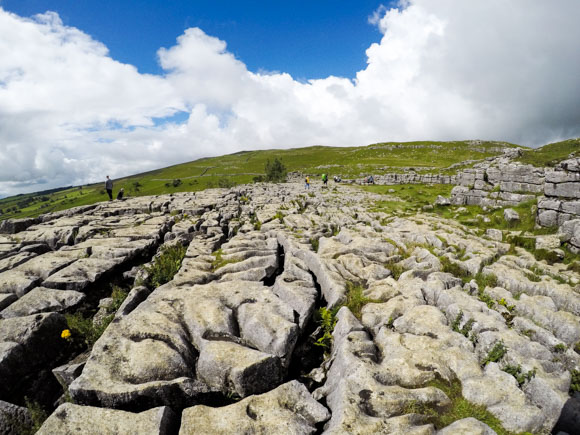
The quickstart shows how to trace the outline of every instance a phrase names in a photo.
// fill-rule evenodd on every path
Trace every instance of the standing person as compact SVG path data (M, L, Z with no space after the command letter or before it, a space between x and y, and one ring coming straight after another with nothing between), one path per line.
M310 188L310 181L309 176L306 176L305 181L305 188L308 189Z
M323 187L327 187L327 183L328 179L327 174L322 174Z
M105 188L108 194L110 202L113 198L112 191L113 187L113 183L107 174L106 179Z

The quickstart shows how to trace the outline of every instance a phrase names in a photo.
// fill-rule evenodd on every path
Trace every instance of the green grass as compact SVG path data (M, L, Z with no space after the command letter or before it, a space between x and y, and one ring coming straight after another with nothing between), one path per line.
M152 288L156 288L170 281L181 267L181 264L186 252L186 247L180 244L175 244L168 246L163 246L159 255L154 258L153 262L148 266L144 266L145 270L149 276L145 283L144 283Z
M346 283L346 300L343 305L349 308L349 309L359 320L361 317L361 311L364 306L368 303L377 303L381 301L365 297L363 293L364 293L364 288L362 284L358 283L349 282Z
M426 415L430 423L434 425L437 430L440 430L456 421L466 418L472 417L486 424L491 428L499 435L513 435L513 433L504 429L499 419L489 412L484 406L474 404L466 400L462 395L462 387L459 380L448 382L438 378L427 383L427 386L434 387L444 392L451 401L451 405L443 409L436 410L415 402L411 404L405 409L405 413L416 413Z
M550 166L555 166L560 161L568 158L569 154L573 154L577 157L580 156L580 138L576 138L560 142L545 145L541 148L530 150L525 150L522 155L517 160L523 163L533 165L537 167Z
M364 175L390 172L399 167L414 167L435 172L466 159L482 159L498 154L496 148L514 145L494 142L485 142L474 147L468 141L450 142L421 141L405 143L382 143L359 147L327 147L319 146L281 150L267 150L240 152L224 156L203 159L125 177L114 180L114 194L124 187L126 196L139 196L201 190L214 187L229 187L235 184L252 183L255 177L265 177L265 167L268 160L279 159L289 172L298 171L311 175L315 184L322 173L341 175L345 179ZM19 195L0 200L0 219L31 217L44 213L62 210L77 206L93 204L107 199L103 181L98 183L71 187L61 190Z
M386 195L400 199L401 200L392 200L376 201L371 210L377 212L382 211L387 213L400 212L410 212L415 211L426 205L432 205L436 199L438 195L449 197L452 189L455 186L438 184L431 185L415 184L402 184L400 185L382 185L360 186L360 188L368 192ZM395 191L389 194L389 190Z
M213 272L214 271L225 266L225 265L240 262L241 260L236 258L226 259L223 258L223 252L221 248L220 249L211 254L216 258L211 263Z

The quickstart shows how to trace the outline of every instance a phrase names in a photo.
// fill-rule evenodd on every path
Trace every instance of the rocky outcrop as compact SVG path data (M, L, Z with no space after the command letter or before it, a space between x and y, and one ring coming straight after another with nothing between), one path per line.
M402 216L370 211L378 196L339 185L336 192L314 186L307 192L300 184L256 185L110 202L42 219L0 239L0 397L15 414L23 410L25 395L53 411L39 433L107 432L164 433L399 433L493 433L493 428L473 418L442 424L460 400L479 406L478 411L492 414L507 431L540 433L552 430L569 397L572 371L580 369L580 356L573 348L580 339L579 275L565 265L538 261L527 251L509 246L510 233L492 229L484 233L429 214ZM89 350L67 335L65 314L95 314L92 325L109 325ZM185 255L176 274L161 282L153 280L153 266L169 246L184 247ZM554 249L563 240L572 246L579 237L571 219L558 235L536 237L537 249ZM112 283L128 290L126 301L116 304L110 297ZM57 386L40 394L48 375ZM515 190L498 173L492 182ZM518 168L519 183L533 185ZM64 403L63 393L76 403Z
M543 192L544 196L538 199L538 206L537 223L542 226L549 227L559 226L569 220L580 218L580 158L574 158L563 161L555 168L546 170L546 181Z

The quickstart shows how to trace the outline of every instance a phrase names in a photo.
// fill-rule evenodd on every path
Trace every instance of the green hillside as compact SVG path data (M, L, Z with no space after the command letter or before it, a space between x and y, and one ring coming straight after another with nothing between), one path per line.
M380 143L362 147L330 147L318 146L281 150L246 151L219 157L207 158L114 180L114 193L123 187L127 196L139 196L201 190L213 187L230 187L237 184L250 183L257 177L263 176L266 161L280 158L289 171L298 171L316 176L326 172L331 176L340 175L344 178L391 172L397 168L412 167L422 172L441 172L451 165L470 160L478 160L498 154L501 148L516 146L502 142L468 141L446 142L421 141L402 143ZM19 195L0 200L1 219L29 217L82 205L91 204L108 199L102 183L73 187L61 190Z
M522 155L518 160L523 163L530 164L538 167L549 166L553 166L559 162L567 158L571 155L580 156L580 138L570 139L565 141L548 144L536 149L525 150Z

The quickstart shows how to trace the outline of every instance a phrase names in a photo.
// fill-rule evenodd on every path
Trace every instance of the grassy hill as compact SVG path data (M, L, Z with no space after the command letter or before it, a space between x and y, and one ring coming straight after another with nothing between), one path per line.
M530 164L538 167L553 166L559 162L567 158L571 155L580 156L580 138L570 139L565 141L548 144L536 149L525 150L522 155L518 160L523 163Z
M245 151L213 158L204 158L194 161L114 180L114 193L123 187L127 196L140 196L187 191L197 191L213 187L230 187L237 184L249 183L264 173L264 168L268 159L280 158L289 171L298 171L315 176L325 173L346 178L394 171L398 168L411 167L422 172L439 172L448 170L449 166L471 160L480 160L500 153L501 148L516 146L503 142L470 141L442 142L421 141L402 143L381 143L360 147L330 147L318 146L281 150ZM82 205L92 204L107 199L103 179L101 183L14 196L0 200L1 219L29 217Z

